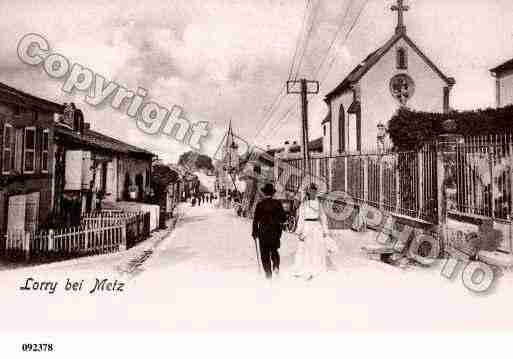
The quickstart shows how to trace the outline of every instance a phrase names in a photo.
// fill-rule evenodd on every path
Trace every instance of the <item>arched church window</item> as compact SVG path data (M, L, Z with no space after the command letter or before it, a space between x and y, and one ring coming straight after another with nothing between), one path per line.
M404 70L408 69L408 65L407 52L405 48L400 47L397 51L397 69Z
M345 110L343 104L340 105L339 114L339 153L343 153L345 150L345 129L346 125L345 116Z

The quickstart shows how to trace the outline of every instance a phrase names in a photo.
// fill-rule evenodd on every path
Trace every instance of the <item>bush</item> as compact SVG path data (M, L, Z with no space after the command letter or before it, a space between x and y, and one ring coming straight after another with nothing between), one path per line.
M448 120L454 121L455 127L452 132L466 136L479 135L502 134L506 132L511 132L513 127L513 104L499 109L483 109L471 111L456 111L446 114L415 111L407 108L400 108L388 123L388 132L394 146L394 149L398 151L406 151L419 149L427 141L434 140L437 136L445 131L442 124Z

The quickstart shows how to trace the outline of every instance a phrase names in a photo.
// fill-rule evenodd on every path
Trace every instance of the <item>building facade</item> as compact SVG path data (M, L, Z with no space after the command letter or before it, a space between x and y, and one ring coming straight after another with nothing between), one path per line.
M65 223L72 223L77 222L82 214L101 209L102 206L110 206L120 201L135 201L144 202L150 194L152 161L156 157L153 153L105 135L91 129L88 123L85 123L81 111L75 108L73 104L67 104L65 113L56 124L56 172L57 176L56 187L56 211L58 216L64 218Z
M153 153L92 130L84 120L83 113L72 104L59 104L36 97L0 83L0 233L16 231L35 231L41 228L49 228L64 224L78 224L83 214L98 209L102 203L107 204L125 200L136 201L144 201L151 192L151 176L152 162L155 157Z
M513 59L512 59L490 70L491 74L495 79L495 87L496 107L498 108L513 104Z
M54 116L63 112L63 106L25 93L0 83L0 163L1 167L0 180L0 232L11 231L36 230L40 223L45 223L51 215L54 202L55 165L53 154L55 150L54 139Z

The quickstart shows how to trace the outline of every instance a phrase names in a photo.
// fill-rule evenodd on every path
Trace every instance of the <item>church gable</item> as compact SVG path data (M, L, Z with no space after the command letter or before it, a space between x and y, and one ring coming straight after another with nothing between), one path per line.
M397 33L386 43L375 51L368 55L366 59L353 69L350 73L336 88L326 95L326 100L327 102L341 94L352 89L353 85L357 84L368 72L390 52L397 49L396 45L399 43L401 47L408 48L408 50L404 57L406 61L412 52L421 58L429 68L433 71L445 82L447 86L452 86L456 83L454 79L445 75L420 49L404 32L402 33ZM397 66L397 70L408 70L403 66ZM394 51L395 56L399 55Z
M326 102L330 102L335 97L352 89L353 85L357 84L363 76L391 50L397 42L401 40L405 41L412 50L445 82L447 86L452 87L455 83L454 79L446 76L438 68L416 45L406 34L406 27L404 23L404 12L409 10L409 6L404 6L404 0L397 0L397 3L391 7L392 12L397 12L397 25L395 31L395 35L382 46L372 53L361 63L332 91L326 95ZM406 66L397 66L399 70L405 69Z
M428 59L422 53L408 37L400 37L390 48L373 66L369 67L357 82L357 87L361 95L361 102L368 103L368 97L383 97L382 101L390 100L394 105L411 106L422 110L439 112L446 111L443 104L444 88L450 89L454 83L452 79L446 76Z

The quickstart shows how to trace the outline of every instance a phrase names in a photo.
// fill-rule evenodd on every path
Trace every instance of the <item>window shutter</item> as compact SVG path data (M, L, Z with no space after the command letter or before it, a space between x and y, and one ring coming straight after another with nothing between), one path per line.
M42 135L43 129L38 127L36 127L35 138L35 155L34 153L35 159L35 172L41 172L42 166Z
M12 149L14 156L13 155L14 161L13 166L16 171L20 173L22 173L23 151L23 145L24 147L23 139L24 135L23 130L23 128L18 128L13 132L15 132L14 139L12 145Z
M27 231L34 232L38 229L39 209L40 192L33 192L33 193L26 195L25 214L25 228Z

